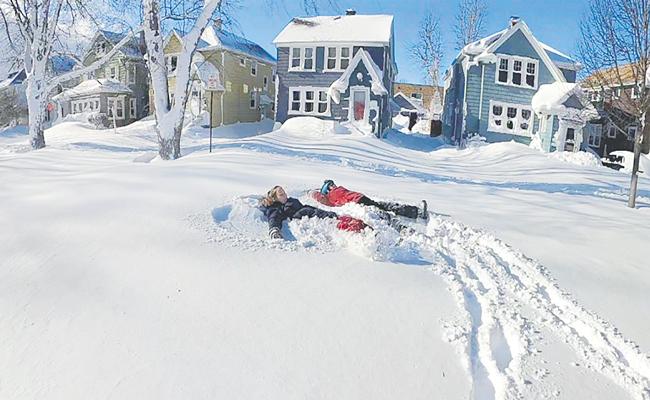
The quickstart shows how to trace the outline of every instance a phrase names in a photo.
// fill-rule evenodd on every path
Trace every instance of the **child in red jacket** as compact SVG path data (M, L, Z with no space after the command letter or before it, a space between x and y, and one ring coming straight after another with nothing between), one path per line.
M374 201L361 193L348 190L344 187L335 185L332 180L325 180L321 190L311 192L313 198L317 201L325 205L332 207L336 207L350 203L354 203L376 207L381 210L394 213L396 215L402 216L414 219L420 218L426 220L428 219L427 204L423 199L421 208L414 206L390 202Z

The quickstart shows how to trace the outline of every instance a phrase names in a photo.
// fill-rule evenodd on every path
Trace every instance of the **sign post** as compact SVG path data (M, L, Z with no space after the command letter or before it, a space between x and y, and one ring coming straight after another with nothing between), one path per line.
M210 90L210 106L209 119L210 117L209 124L210 140L209 151L211 154L212 150L212 137L213 137L212 133L213 127L212 129L213 113L214 90Z
M202 83L203 89L210 92L209 117L209 131L210 137L209 148L209 152L212 153L213 129L212 125L213 121L214 97L214 93L218 91L224 92L224 88L221 84L218 69L208 62L205 62L198 66L197 67L197 72Z

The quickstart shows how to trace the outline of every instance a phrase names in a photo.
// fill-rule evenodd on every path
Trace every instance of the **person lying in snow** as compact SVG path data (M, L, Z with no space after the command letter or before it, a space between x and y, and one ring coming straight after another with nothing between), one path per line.
M326 180L319 191L315 190L311 192L311 196L320 203L331 207L336 207L351 203L355 203L368 206L373 206L383 211L394 213L395 215L407 217L413 219L420 218L424 220L428 220L427 204L425 200L422 200L422 207L419 208L415 206L389 202L374 201L361 193L348 190L344 187L335 185L332 180Z
M338 216L336 213L323 210L310 206L304 205L297 199L288 197L282 186L274 186L260 202L260 208L268 220L269 226L269 234L272 239L282 239L281 229L284 219L300 219L305 216L311 218L338 218L337 229L355 232L359 232L368 226L362 221L349 216Z

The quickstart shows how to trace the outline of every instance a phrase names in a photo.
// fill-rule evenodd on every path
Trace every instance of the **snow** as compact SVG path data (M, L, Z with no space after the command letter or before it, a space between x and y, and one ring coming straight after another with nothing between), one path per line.
M555 83L541 85L533 97L531 103L534 111L539 114L545 114L549 115L556 114L563 114L566 108L563 103L572 95L575 94L580 95L581 91L580 86L574 83L558 82L553 82Z
M634 153L629 151L624 151L614 151L609 154L623 157L622 163L624 168L623 167L623 172L627 173L631 173L633 168L634 157ZM640 156L639 165L639 173L650 177L650 157L647 155L642 153Z
M328 90L328 94L336 104L340 104L340 95L348 89L350 78L360 62L362 61L371 78L371 91L378 96L389 94L383 83L383 72L373 61L369 53L363 49L359 49L352 59L349 65L339 78L331 84Z
M385 140L359 135L342 135L311 118L293 118L271 134L272 121L214 129L214 150L209 154L207 129L192 127L182 138L183 158L173 161L159 161L152 121L138 122L116 130L94 131L70 121L46 130L47 148L29 152L26 135L0 133L0 227L0 265L0 398L151 398L164 399L187 398L467 398L648 399L650 372L650 317L646 299L650 283L644 239L650 235L650 177L639 177L639 209L626 208L629 175L600 166L580 166L558 160L516 143L496 143L460 150L442 145L424 135L390 131ZM290 241L271 241L254 202L276 183L306 203L314 204L306 193L327 178L376 199L416 204L424 196L429 202L430 222L413 224L416 233L401 238L370 209L355 205L330 210L363 218L376 228L373 233L338 232L328 220L294 220L283 227Z
M393 15L343 15L341 16L323 16L294 18L277 36L273 42L277 46L281 46L294 43L341 43L358 42L377 45L389 45L393 28Z
M580 151L576 152L558 151L554 151L556 152L548 153L548 156L552 158L580 166L588 166L597 167L602 165L602 163L598 157L598 156L590 152Z
M336 121L322 119L314 117L294 117L289 119L277 130L273 133L283 135L312 138L320 138L329 137L342 134L349 134L350 132Z
M128 94L133 92L126 85L114 79L94 79L86 80L74 87L66 90L52 98L55 100L68 100L76 97L94 95L105 93L113 94L114 93L123 93Z
M212 26L208 26L201 35L201 39L204 43L198 47L202 51L218 49L225 49L253 57L267 63L276 64L277 60L259 45L247 39L230 32L220 29L216 29Z

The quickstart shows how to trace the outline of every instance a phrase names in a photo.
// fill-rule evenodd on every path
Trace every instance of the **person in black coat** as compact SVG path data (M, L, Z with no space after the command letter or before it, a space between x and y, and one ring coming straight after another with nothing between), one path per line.
M260 202L260 208L268 220L269 226L269 234L272 239L283 239L281 231L283 221L287 219L300 219L304 217L313 218L333 218L338 220L337 225L337 229L353 232L359 232L368 227L363 221L349 216L339 216L333 212L320 209L308 205L304 205L297 199L288 197L282 186L274 186Z

